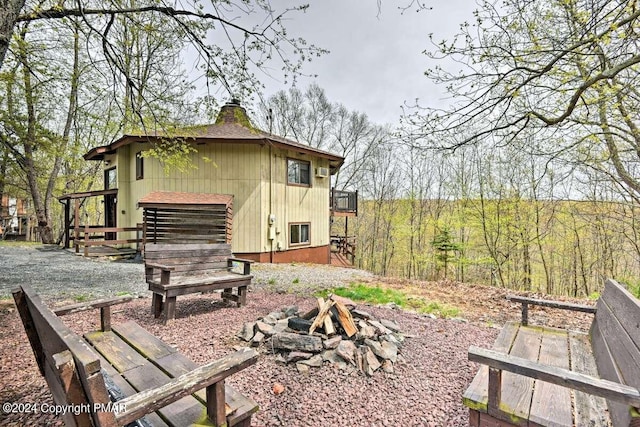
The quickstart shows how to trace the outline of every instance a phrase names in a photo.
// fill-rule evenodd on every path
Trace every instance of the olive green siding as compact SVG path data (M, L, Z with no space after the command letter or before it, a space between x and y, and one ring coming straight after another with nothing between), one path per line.
M152 191L167 191L228 194L233 195L233 251L237 253L255 253L289 249L289 224L294 223L311 223L310 232L311 243L308 247L325 246L329 244L329 203L330 177L320 178L315 176L316 167L330 167L326 159L277 148L267 144L249 144L224 142L196 145L197 152L190 157L194 168L182 173L174 169L166 173L155 158L144 157L144 178L136 181L135 158L136 153L145 149L145 144L135 143L119 148L117 154L106 158L111 162L105 169L117 165L118 187L118 227L128 227L142 222L142 209L136 209L137 201ZM306 187L287 185L287 158L296 158L311 162L311 187ZM275 215L275 221L270 225L270 215Z

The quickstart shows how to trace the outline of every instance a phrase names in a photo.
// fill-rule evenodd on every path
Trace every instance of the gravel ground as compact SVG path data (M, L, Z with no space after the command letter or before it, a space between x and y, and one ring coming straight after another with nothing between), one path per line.
M51 301L81 299L92 299L118 295L126 292L136 296L149 297L150 293L144 280L144 268L141 261L127 260L112 261L106 258L85 258L56 246L0 246L0 298L10 298L12 289L24 283L28 284L46 300ZM297 293L307 295L315 291L373 277L370 273L359 270L309 264L256 264L251 267L254 278L253 288L266 288L275 292Z
M116 295L125 292L135 295L144 295L148 293L144 278L144 268L140 262L124 261L113 262L108 260L84 258L57 246L11 246L0 246L0 297L11 298L11 289L21 284L28 284L46 300L64 300L82 297L89 299Z
M254 417L253 426L468 426L468 412L461 402L461 395L478 368L467 361L466 352L470 345L490 346L497 334L497 329L454 320L437 319L396 309L366 306L365 310L378 317L396 321L408 336L401 352L405 362L396 364L394 375L377 371L373 377L367 377L353 370L341 371L326 365L301 375L293 366L277 364L273 355L263 348L258 363L232 376L229 382L259 403L261 409ZM178 298L175 320L165 326L150 314L148 299L137 299L124 305L113 313L113 322L133 320L199 363L205 363L230 352L234 346L244 344L235 336L244 322L252 321L285 306L296 305L302 310L309 310L315 302L308 295L313 289L370 278L368 274L357 270L305 265L255 265L256 284L249 294L247 307L239 308L226 304L215 294L195 295ZM4 294L17 283L29 283L52 300L77 294L101 296L123 291L146 293L142 278L142 265L138 263L86 260L61 250L41 250L0 247L0 266L3 272L10 266L11 271L0 279L0 288ZM0 402L52 403L46 384L39 374L19 318L11 303L0 303ZM0 425L12 426L35 425L61 425L61 420L47 414L0 414ZM97 313L86 312L64 317L64 322L79 334L95 329L99 322ZM271 391L275 382L284 385L285 391L277 396Z

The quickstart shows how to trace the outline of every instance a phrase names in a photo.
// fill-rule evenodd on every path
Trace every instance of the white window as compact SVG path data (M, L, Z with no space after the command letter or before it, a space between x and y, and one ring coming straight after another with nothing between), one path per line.
M306 186L310 186L311 182L311 173L310 175L311 167L310 162L296 159L287 159L287 180L288 184Z
M290 245L310 245L310 223L291 223L290 226Z

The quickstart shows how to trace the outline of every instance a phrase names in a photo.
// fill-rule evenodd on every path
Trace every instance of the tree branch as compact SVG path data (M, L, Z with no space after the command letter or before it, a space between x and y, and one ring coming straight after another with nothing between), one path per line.
M88 9L84 8L72 9L50 9L42 11L32 12L25 15L19 15L15 22L35 21L45 19L60 19L73 16L84 17L93 15L104 16L110 16L153 12L160 13L173 18L183 16L207 20L211 20L220 22L227 26L234 28L249 35L258 36L264 36L263 32L256 32L236 24L219 16L208 13L201 13L187 10L164 6L147 6L141 7L115 9Z

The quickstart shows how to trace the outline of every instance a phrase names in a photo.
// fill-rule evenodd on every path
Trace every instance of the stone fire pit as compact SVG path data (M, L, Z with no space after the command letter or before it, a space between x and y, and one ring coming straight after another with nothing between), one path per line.
M266 316L254 322L247 322L236 336L253 346L261 346L274 353L281 363L294 364L299 372L307 372L313 367L321 367L325 362L343 370L353 367L365 374L371 376L380 369L388 373L394 373L394 364L403 359L400 353L405 337L396 323L385 319L378 319L363 310L359 310L353 301L332 294L326 300L318 297L318 307L302 315L294 305L270 313Z

